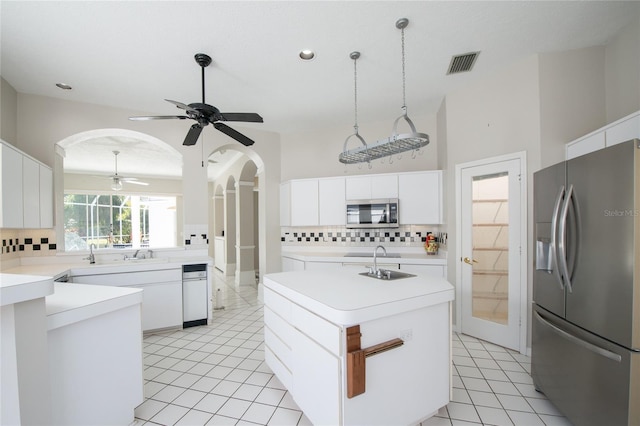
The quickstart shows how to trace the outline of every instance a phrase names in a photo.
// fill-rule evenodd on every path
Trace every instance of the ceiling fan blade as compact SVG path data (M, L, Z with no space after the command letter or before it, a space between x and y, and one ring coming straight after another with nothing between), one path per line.
M188 105L181 102L176 101L167 99L164 100L173 104L179 108L183 109L187 111L193 112L197 112L198 111L192 108Z
M187 119L191 117L185 116L179 116L175 115L173 116L137 116L129 117L129 120L136 121L161 120L166 119Z
M195 145L203 128L198 124L193 124L190 128L190 129L184 140L183 145L184 145L188 146Z
M149 185L149 183L135 180L131 180L127 178L123 179L120 180L123 181L123 182L133 184L147 186Z
M254 141L242 134L228 126L219 122L215 122L217 123L213 123L214 127L218 130L222 132L244 145L249 146L254 144Z
M259 114L255 113L221 113L222 121L231 121L250 122L254 122L263 123L263 118Z

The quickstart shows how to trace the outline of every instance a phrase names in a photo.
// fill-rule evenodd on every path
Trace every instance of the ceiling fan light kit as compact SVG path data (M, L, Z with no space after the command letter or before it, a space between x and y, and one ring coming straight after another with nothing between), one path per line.
M222 123L222 121L253 122L262 123L263 119L258 113L222 113L219 109L214 106L206 104L205 99L205 68L210 65L212 61L211 57L203 53L199 53L194 56L196 62L201 68L202 103L197 103L185 104L181 102L165 99L168 102L185 111L186 115L160 116L141 116L129 117L130 120L138 121L170 119L190 119L196 121L190 128L182 145L189 146L195 145L204 127L211 124L218 130L246 146L254 145L254 141L241 133Z
M392 134L390 137L377 141L368 146L361 137L360 139L364 146L350 150L346 150L346 140L343 148L343 152L339 155L339 161L345 164L351 164L367 162L371 169L371 161L377 159L402 153L408 151L413 151L414 154L419 152L419 149L429 144L429 135L417 132L413 123L407 114L406 99L405 53L404 29L408 26L409 20L406 18L397 19L395 26L401 30L402 56L402 73L403 103L402 108L403 114L394 121ZM397 131L398 124L401 119L405 120L409 126L411 132L399 134ZM357 116L356 118L356 131L355 135L359 136L357 130ZM351 57L354 59L354 67L356 58Z
M128 183L146 186L149 185L148 183L139 181L137 178L128 177L124 177L118 174L118 163L117 159L120 152L116 150L112 151L115 157L115 165L114 174L109 177L111 180L111 184L110 186L112 190L117 191L121 190L123 187L123 183Z

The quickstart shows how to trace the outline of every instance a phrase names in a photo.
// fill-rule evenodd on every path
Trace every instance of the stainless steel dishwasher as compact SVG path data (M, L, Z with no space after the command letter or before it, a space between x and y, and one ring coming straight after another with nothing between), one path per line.
M207 273L207 264L192 264L188 265L183 265L182 284L183 294L183 328L191 327L201 325L206 325L208 321L208 296Z

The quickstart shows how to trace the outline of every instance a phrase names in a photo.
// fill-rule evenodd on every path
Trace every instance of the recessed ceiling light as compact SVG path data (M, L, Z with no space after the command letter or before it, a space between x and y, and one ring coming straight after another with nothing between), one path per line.
M315 57L315 53L312 50L308 49L303 49L299 54L299 56L301 59L306 61L311 60Z
M56 86L61 89L66 90L72 90L72 87L70 85L63 83L56 83Z

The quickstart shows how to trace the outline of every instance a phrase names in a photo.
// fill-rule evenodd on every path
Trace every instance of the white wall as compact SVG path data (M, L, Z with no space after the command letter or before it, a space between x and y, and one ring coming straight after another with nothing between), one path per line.
M627 26L613 39L607 43L605 55L605 71L607 124L615 121L631 113L640 110L640 16L635 22Z
M528 188L529 196L528 211L531 215L532 171L540 169L540 113L538 67L538 56L530 56L488 77L475 82L447 96L438 115L446 115L446 144L446 152L447 169L445 191L448 195L446 218L448 225L448 280L456 286L457 250L455 190L455 165L463 163L523 151L527 151L527 168L529 173ZM529 242L533 231L529 224L527 233ZM529 292L531 287L531 273L529 273L528 282ZM532 264L531 251L526 264Z
M17 139L17 93L13 87L7 83L4 78L0 77L0 109L2 112L0 115L0 139L1 139L15 146Z
M606 124L605 101L605 69L604 65L605 49L602 45L590 48L543 54L539 55L541 166L545 167L565 160L565 144Z
M146 177L139 180L150 184L146 186L123 183L123 192L130 190L138 194L145 194L150 193L156 195L176 196L182 194L182 179L159 179ZM90 191L103 191L109 193L113 192L110 187L112 181L106 176L103 177L83 174L71 173L64 173L64 189L70 191L77 191L83 193Z

